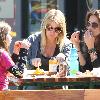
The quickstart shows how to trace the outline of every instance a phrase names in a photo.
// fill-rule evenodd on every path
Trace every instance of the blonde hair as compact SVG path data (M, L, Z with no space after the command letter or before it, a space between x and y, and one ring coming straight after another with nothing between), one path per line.
M0 24L0 48L4 48L5 50L9 52L9 47L7 46L6 37L7 34L10 34L11 30L11 26L7 23L5 21L1 21Z
M58 36L57 40L57 44L59 44L60 50L61 50L64 43L64 38L65 38L67 34L66 33L66 23L64 14L59 10L53 9L52 9L48 11L42 21L41 26L41 52L43 55L46 44L46 36L45 31L46 33L46 27L48 24L49 23L53 21L55 22L61 27L62 31Z
M11 26L6 22L5 21L1 21L0 24L0 28L4 28L2 27L6 28L8 34L10 34L11 30Z

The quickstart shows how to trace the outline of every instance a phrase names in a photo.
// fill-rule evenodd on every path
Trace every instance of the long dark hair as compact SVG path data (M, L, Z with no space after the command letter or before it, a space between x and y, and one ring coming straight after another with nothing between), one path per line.
M95 42L96 51L99 53L100 53L100 34L96 37Z
M100 25L100 10L92 10L88 12L87 11L86 20L86 24L87 26L87 22L89 21L90 16L95 15L97 18L99 22ZM100 33L97 37L96 35L95 42L96 51L100 53Z
M96 9L89 11L88 10L86 17L85 22L87 26L87 22L89 21L90 16L95 15L97 18L100 24L100 10L94 10Z

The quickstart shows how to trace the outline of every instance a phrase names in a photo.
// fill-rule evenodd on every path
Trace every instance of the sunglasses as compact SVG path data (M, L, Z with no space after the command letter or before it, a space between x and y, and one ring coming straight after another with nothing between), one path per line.
M98 23L94 22L89 23L91 22L87 22L87 27L92 26L90 27L97 28L98 28L99 24L98 26Z
M48 26L45 28L49 31L55 31L57 33L61 33L62 31L61 27L57 27L53 28L52 26Z

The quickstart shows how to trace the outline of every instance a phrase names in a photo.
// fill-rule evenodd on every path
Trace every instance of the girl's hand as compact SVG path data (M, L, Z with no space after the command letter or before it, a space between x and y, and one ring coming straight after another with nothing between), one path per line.
M16 41L14 45L14 47L13 52L18 55L19 55L19 53L21 46L21 41Z
M24 41L16 41L14 45L14 49L13 52L18 55L20 50L20 48L30 49L28 48L32 45L26 40L22 40Z

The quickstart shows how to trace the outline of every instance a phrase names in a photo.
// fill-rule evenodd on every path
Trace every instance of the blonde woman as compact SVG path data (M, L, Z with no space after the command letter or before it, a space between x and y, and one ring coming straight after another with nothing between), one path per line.
M44 71L48 71L49 69L49 59L52 57L56 56L60 53L62 53L67 57L69 52L70 44L69 38L68 40L66 37L67 34L66 29L66 23L64 14L59 10L53 9L52 9L48 11L43 19L41 24L41 28L40 32L38 32L29 36L28 39L28 40L31 44L31 46L29 50L30 50L29 53L29 57L28 57L30 65L37 67L39 66L39 63L41 63L41 64L40 68L46 70ZM31 68L33 68L32 66Z

